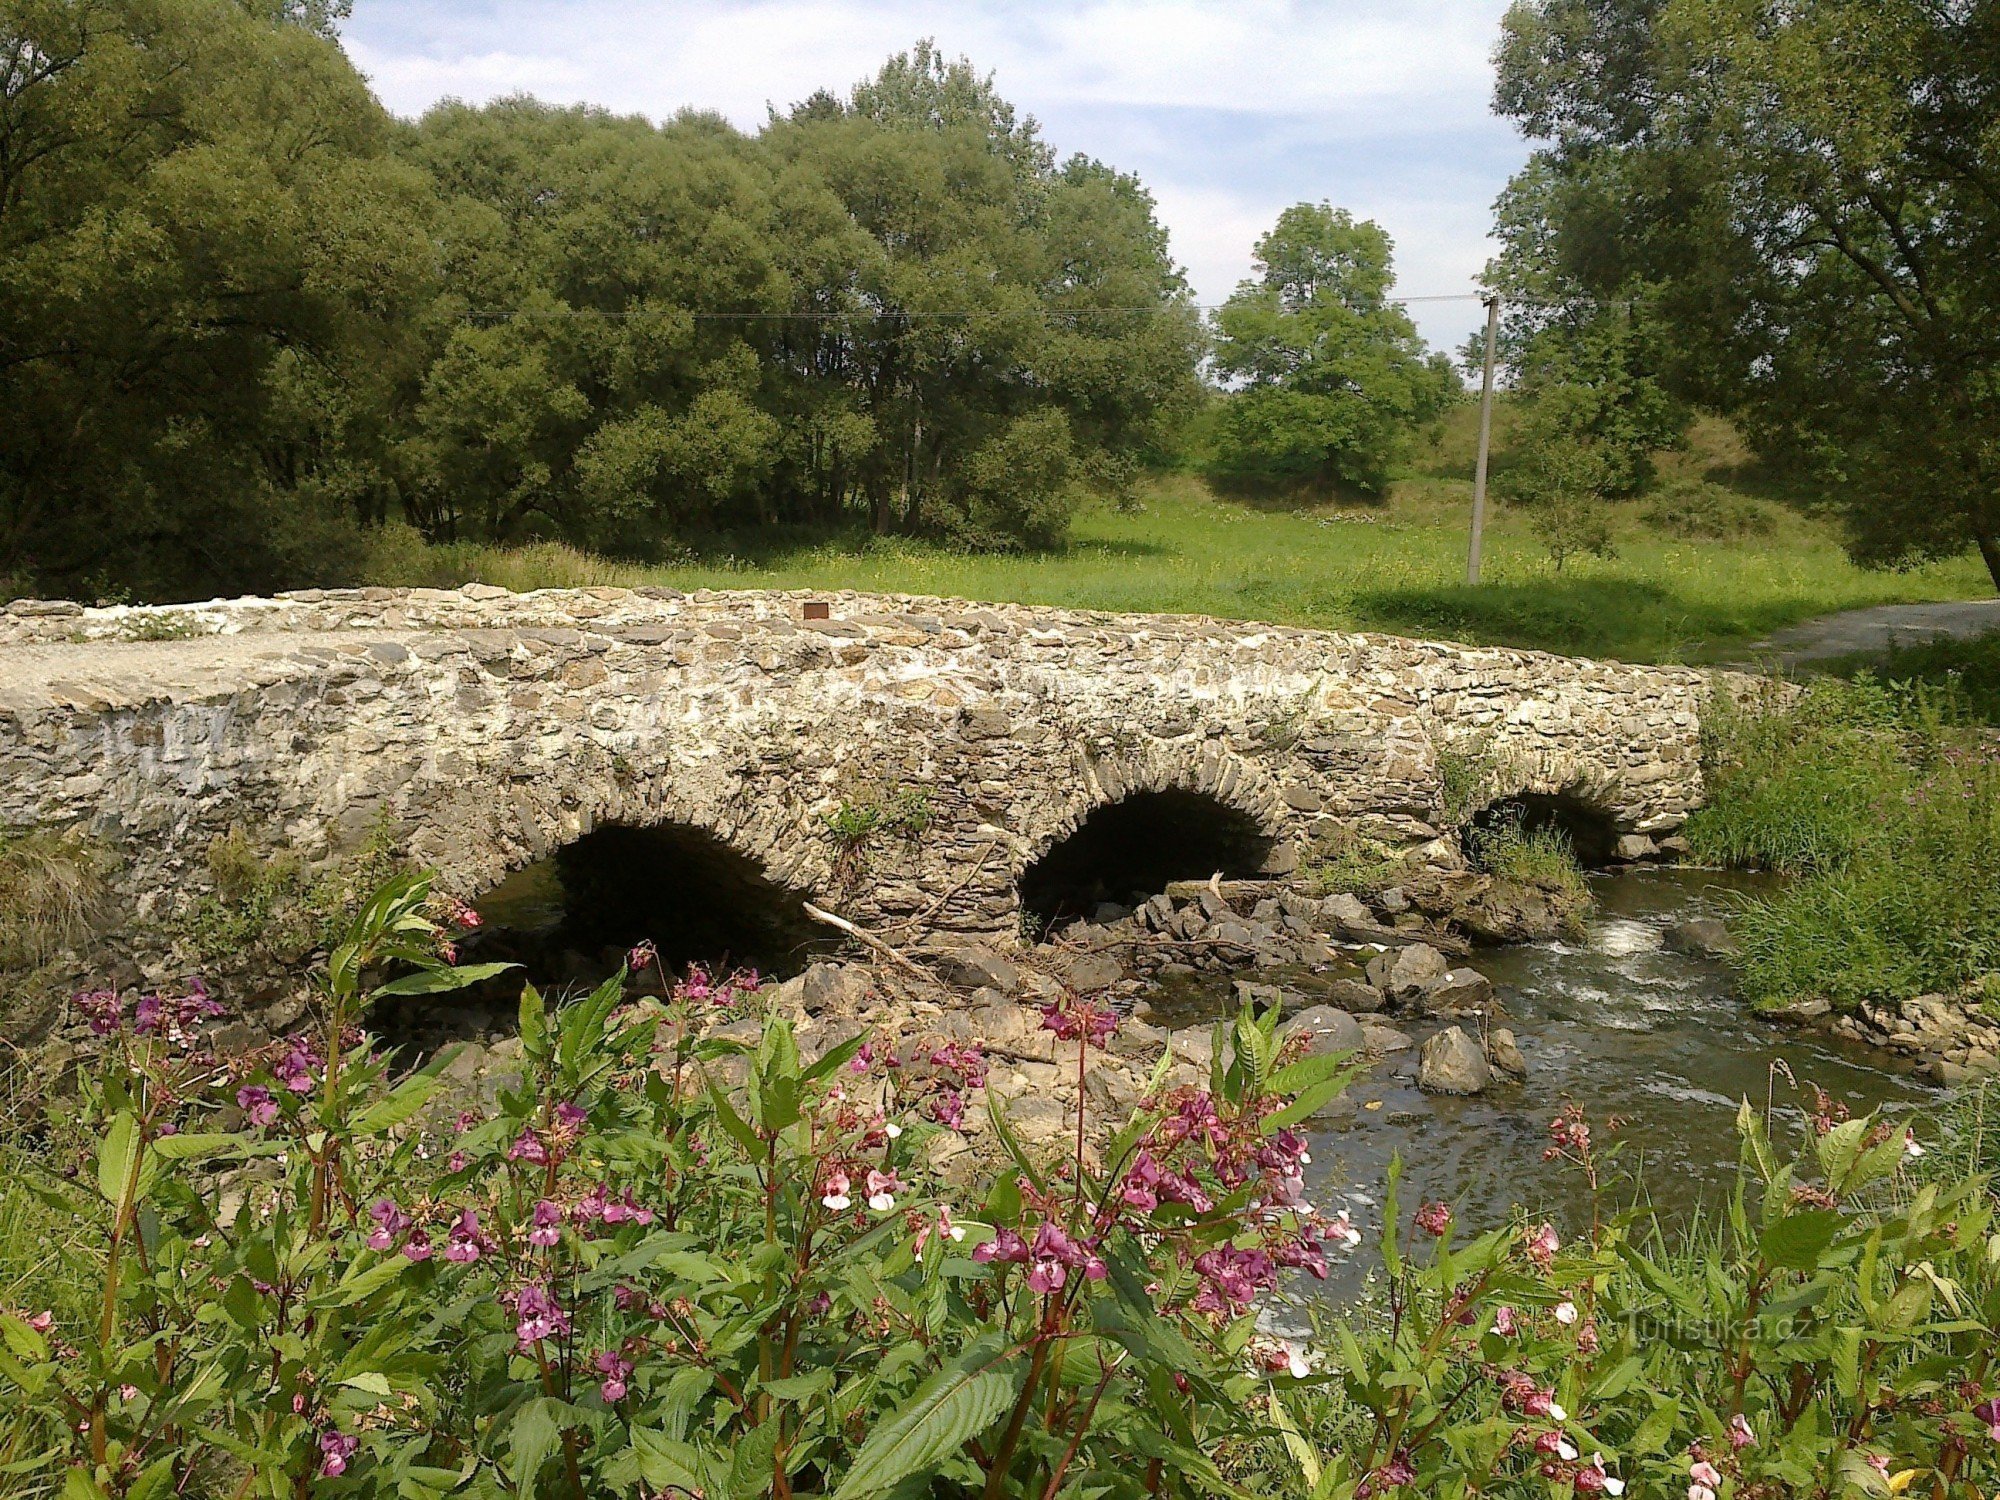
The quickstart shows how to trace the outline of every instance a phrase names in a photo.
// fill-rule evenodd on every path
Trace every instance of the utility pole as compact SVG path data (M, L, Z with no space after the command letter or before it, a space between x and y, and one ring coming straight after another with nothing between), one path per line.
M1493 405L1497 336L1500 312L1500 296L1490 292L1485 299L1487 311L1479 434L1466 581L1470 585L1477 585L1480 580Z

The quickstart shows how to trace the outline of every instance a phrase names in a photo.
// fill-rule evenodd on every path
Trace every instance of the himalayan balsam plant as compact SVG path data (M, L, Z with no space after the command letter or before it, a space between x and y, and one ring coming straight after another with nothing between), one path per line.
M433 994L492 978L501 966L452 967L450 941L478 919L412 876L380 891L326 966L317 1025L244 1056L215 1056L208 1040L218 1007L200 989L127 1006L108 994L80 999L105 1045L78 1109L90 1144L76 1183L51 1178L50 1199L103 1225L87 1321L22 1307L0 1314L0 1472L25 1493L98 1496L628 1496L735 1497L947 1493L988 1497L1210 1493L1227 1487L1207 1453L1251 1429L1254 1394L1288 1359L1255 1333L1255 1308L1287 1273L1324 1274L1326 1252L1355 1238L1303 1202L1301 1123L1343 1085L1340 1063L1281 1047L1271 1016L1222 1027L1206 1087L1163 1088L1117 1128L1086 1129L1053 1161L1031 1156L989 1102L983 1113L1002 1168L953 1191L928 1164L938 1133L979 1111L985 1060L967 1045L924 1051L861 1035L810 1058L753 975L660 977L667 998L628 999L625 975L555 1008L523 988L520 1072L479 1108L441 1095L448 1054L401 1078L364 1030L373 998ZM1083 1072L1114 1018L1072 997L1044 1014ZM714 1017L762 1017L755 1045L701 1034Z
M1567 1244L1552 1224L1530 1222L1460 1240L1448 1205L1422 1204L1398 1242L1393 1183L1382 1246L1385 1318L1334 1332L1329 1369L1289 1388L1280 1412L1289 1460L1315 1500L1380 1500L1389 1496L1647 1496L1710 1500L1928 1495L1937 1500L1987 1500L2000 1482L2000 1403L1993 1365L2000 1328L2000 1244L1989 1182L1921 1183L1903 1170L1922 1150L1909 1128L1847 1117L1819 1095L1798 1155L1787 1159L1748 1103L1739 1116L1744 1168L1724 1214L1689 1247L1666 1250L1642 1213L1592 1214L1589 1230ZM1583 1173L1592 1204L1601 1202L1610 1153L1573 1106L1552 1120L1549 1153ZM1306 1441L1315 1429L1336 1438L1337 1452Z

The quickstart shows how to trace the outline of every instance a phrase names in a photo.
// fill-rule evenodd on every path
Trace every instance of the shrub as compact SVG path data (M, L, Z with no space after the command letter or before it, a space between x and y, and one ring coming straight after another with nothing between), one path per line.
M756 1043L695 1035L698 1017L758 1013L755 978L689 975L665 1002L624 1003L622 977L552 1012L531 985L521 997L522 1068L493 1108L443 1117L442 1057L396 1084L360 1026L374 998L441 994L497 971L442 963L451 928L477 918L430 900L428 879L408 875L381 889L326 964L317 1029L230 1060L207 1053L217 1007L200 988L128 1004L110 993L78 997L107 1051L80 1104L81 1171L36 1176L39 1197L88 1225L89 1306L0 1312L0 1460L13 1475L66 1476L65 1497L177 1495L829 1495L1151 1493L1219 1488L1209 1446L1249 1427L1256 1303L1286 1267L1324 1271L1322 1243L1352 1233L1301 1203L1302 1122L1343 1086L1338 1060L1292 1057L1252 1014L1219 1032L1209 1088L1172 1090L1052 1163L1033 1159L989 1110L1007 1167L951 1197L925 1162L940 1123L959 1124L984 1075L977 1050L951 1045L900 1066L859 1035L808 1061L784 1017L766 1016ZM1082 1071L1116 1019L1072 996L1044 1018Z
M1757 503L1722 486L1694 476L1680 476L1661 485L1647 501L1641 515L1650 528L1668 535L1690 539L1717 539L1768 534L1774 529L1771 515Z

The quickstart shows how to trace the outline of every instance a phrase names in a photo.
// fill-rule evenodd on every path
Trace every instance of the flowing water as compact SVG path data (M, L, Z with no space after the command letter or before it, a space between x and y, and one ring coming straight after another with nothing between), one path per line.
M1734 995L1726 965L1664 949L1663 932L1675 921L1698 915L1723 915L1754 878L1704 871L1650 870L1593 877L1598 902L1580 939L1482 950L1465 960L1493 978L1499 1008L1493 1024L1512 1028L1529 1069L1526 1084L1499 1083L1479 1097L1428 1096L1416 1087L1416 1050L1399 1053L1354 1081L1344 1113L1316 1129L1307 1183L1314 1204L1330 1211L1345 1204L1364 1231L1377 1220L1389 1162L1401 1156L1404 1212L1426 1197L1452 1201L1462 1224L1477 1230L1505 1222L1516 1208L1574 1225L1588 1194L1573 1170L1543 1161L1550 1120L1565 1101L1584 1107L1603 1141L1603 1122L1613 1115L1625 1122L1612 1139L1624 1142L1620 1166L1668 1221L1681 1221L1723 1198L1737 1165L1736 1113L1744 1098L1799 1120L1801 1089L1816 1084L1857 1114L1870 1109L1903 1112L1938 1096L1896 1056L1806 1030L1758 1020ZM1406 1026L1418 1040L1439 1023Z

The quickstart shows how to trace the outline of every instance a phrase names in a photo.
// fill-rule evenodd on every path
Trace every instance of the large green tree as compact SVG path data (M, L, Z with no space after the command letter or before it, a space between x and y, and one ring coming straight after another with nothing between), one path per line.
M324 8L236 4L229 0L8 0L0 15L0 576L71 591L118 586L165 593L310 581L351 561L353 499L378 479L354 450L357 408L379 408L381 372L394 367L404 321L428 285L421 230L430 200L421 174L390 155L391 123L336 46L313 28L330 18Z
M1634 299L1664 331L1664 372L1678 391L1738 415L1762 449L1820 478L1845 509L1857 558L1889 565L1979 550L2000 588L2000 135L2000 4L1992 0L1523 0L1509 13L1499 54L1498 107L1546 145L1531 168L1558 186L1546 196L1549 244L1563 269L1596 297Z
M1392 242L1381 226L1325 204L1288 207L1255 248L1256 279L1244 281L1216 316L1215 367L1237 387L1225 400L1217 426L1216 459L1224 471L1286 485L1347 485L1374 491L1386 483L1390 467L1417 428L1441 415L1460 389L1447 356L1428 352L1407 314L1388 297L1393 285Z

